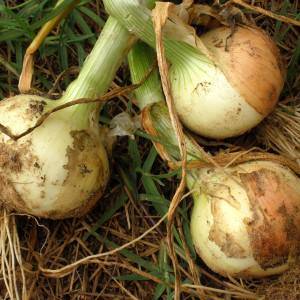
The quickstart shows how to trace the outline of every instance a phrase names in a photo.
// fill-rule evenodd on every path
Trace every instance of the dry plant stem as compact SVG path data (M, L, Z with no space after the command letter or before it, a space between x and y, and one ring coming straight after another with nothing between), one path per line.
M293 103L282 104L284 103L279 104L278 108L258 127L258 140L268 147L272 148L272 149L286 157L297 161L300 165L300 103Z
M239 292L247 294L252 293L247 290L244 288L242 286L241 282L233 282L233 283L222 280L221 280L214 275L207 271L203 269L201 269L201 273L208 277L211 280L217 283L218 285L223 286L228 289L230 289L234 291L239 291Z
M263 15L270 17L279 21L291 24L296 26L300 26L300 21L276 14L270 11L264 9L260 7L255 6L250 4L245 3L243 0L232 0L229 2L237 4L243 7L256 12Z
M26 50L23 63L22 71L19 80L18 88L21 93L28 93L31 89L31 85L33 73L34 55L50 32L51 32L53 28L57 26L61 20L67 16L73 9L80 0L74 0L71 4L66 7L62 12L52 19L46 23L44 25L40 30L34 39Z
M174 286L149 273L143 271L128 264L118 262L114 261L111 261L96 259L89 261L89 263L101 264L101 266L107 266L112 267L110 266L115 266L126 269L131 272L135 273L148 279L158 284L163 284L173 288ZM199 298L199 296L197 292L196 292L192 289L185 287L184 286L183 291L187 292L198 298ZM62 277L66 275L67 274L61 274L57 273L59 274L48 275L48 274L45 276L56 278ZM109 283L108 281L107 285L107 287Z
M180 183L170 204L168 212L167 235L167 240L175 275L175 292L174 299L179 300L181 291L180 288L181 282L180 277L180 273L178 270L178 263L174 244L172 231L176 209L180 202L181 202L185 187L187 157L185 140L184 139L182 127L177 115L174 105L174 101L171 90L171 85L168 74L168 65L165 57L164 48L162 40L162 29L167 20L170 3L158 3L153 11L154 28L156 36L156 47L159 70L161 76L162 86L165 95L166 101L169 111L171 122L175 132L179 146L182 163L182 171Z
M15 216L9 215L5 209L1 209L1 215L0 222L1 230L0 228L1 243L0 247L1 265L0 269L7 292L10 299L28 299L26 284L26 280L23 266L18 235L15 222ZM22 281L22 289L23 290L19 291L20 285L20 281Z
M167 216L167 213L165 216L160 219L157 223L146 231L141 235L135 239L119 247L109 251L92 255L90 255L78 260L75 262L64 267L57 269L50 269L44 268L41 266L39 266L39 270L46 276L51 277L63 277L67 275L72 272L75 268L83 264L91 263L95 262L97 263L99 258L100 258L114 254L134 244L140 240L142 239L156 228L161 224L163 223Z
M204 286L200 286L188 284L183 284L183 287L189 287L187 288L197 289L201 288L204 290L212 291L214 292L221 293L221 294L234 296L235 298L242 299L255 299L259 300L258 296L250 292L247 292L247 294L230 291L220 289ZM223 297L222 299L224 299ZM227 299L226 297L225 299Z
M143 125L148 134L152 135L156 149L163 160L164 159L172 169L174 165L180 158L180 154L177 147L176 136L169 133L173 131L169 116L168 110L166 106L163 102L159 102L147 107L143 110L142 115L142 119ZM194 160L199 160L210 164L217 168L219 165L215 162L214 157L210 154L205 152L203 148L198 144L191 135L185 133L184 136L188 151L187 154L189 163ZM160 142L162 141L166 142L166 144ZM176 145L176 148L172 147Z
M225 153L214 156L214 161L213 163L200 160L191 161L187 163L187 169L190 170L200 168L211 167L211 166L215 167L216 166L225 168L247 162L260 160L271 161L276 162L289 168L299 175L300 175L300 166L294 161L279 155L273 154L266 152L249 150L247 151L241 151L233 153ZM179 163L169 162L170 169L176 169L180 167Z
M20 270L22 281L22 299L26 299L26 295L27 291L26 286L26 279L24 269L25 271L25 267L23 267L21 250L20 243L15 220L15 216L13 216L11 222L12 220L13 238L13 242L15 257L19 266L20 266ZM8 216L9 218L11 217L9 216Z
M179 226L178 226L180 238L182 242L183 247L187 262L188 262L189 267L193 280L196 285L200 286L200 282L199 271L192 258L187 244L185 238L184 231L183 233L182 223L181 219L177 217L176 219L178 223ZM202 298L205 299L205 296L202 289L200 287L197 291Z
M122 290L132 299L135 300L140 300L137 298L128 290L118 281L112 277L112 279L121 289Z
M78 75L79 71L80 71L79 68L80 67L74 66L71 67L63 71L59 74L55 80L52 87L47 93L47 97L51 97L54 93L57 90L62 91L59 86L59 84L62 78L63 78L67 75L72 75L70 74Z

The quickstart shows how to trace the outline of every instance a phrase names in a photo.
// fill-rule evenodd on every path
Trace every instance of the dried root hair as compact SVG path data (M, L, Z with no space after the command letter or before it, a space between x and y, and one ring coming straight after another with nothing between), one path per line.
M1 288L2 291L6 290L6 293L2 295L5 299L9 299L24 300L28 299L27 294L25 273L23 265L19 239L17 228L15 220L15 215L10 215L6 209L2 208L1 210L0 223L0 240L1 238L0 247L0 257L1 261L0 266L0 286L4 285L5 287Z
M295 161L300 165L300 101L295 102L287 103L280 103L277 108L257 129L257 138L259 142L278 153L290 159Z

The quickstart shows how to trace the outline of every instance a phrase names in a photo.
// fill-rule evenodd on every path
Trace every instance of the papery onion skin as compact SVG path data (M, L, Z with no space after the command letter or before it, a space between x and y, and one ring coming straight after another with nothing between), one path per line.
M222 26L202 35L201 39L212 55L214 63L207 60L192 56L182 64L173 64L170 69L170 76L172 84L175 105L180 118L187 128L205 137L219 139L236 136L244 133L254 127L272 111L277 102L284 83L285 73L276 45L264 32L257 28L237 26L233 32L227 27Z
M29 134L16 141L14 141L1 132L0 137L0 200L3 205L20 213L32 214L36 216L56 219L81 216L93 207L102 194L109 178L109 162L98 125L97 109L95 115L91 114L90 120L85 121L90 125L72 121L72 112L67 109L52 114L44 123ZM0 123L13 131L14 134L19 134L35 124L37 120L42 114L54 105L55 101L32 95L20 95L0 101Z
M299 249L300 235L300 179L289 169L273 162L259 161L240 164L236 167L228 168L225 174L224 170L206 169L199 170L199 182L195 184L194 203L191 219L191 234L197 252L204 262L214 271L224 276L243 277L262 277L281 273L287 269Z

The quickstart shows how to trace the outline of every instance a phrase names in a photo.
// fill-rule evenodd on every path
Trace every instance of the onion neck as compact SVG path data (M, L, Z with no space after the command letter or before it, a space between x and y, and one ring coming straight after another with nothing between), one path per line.
M85 98L95 98L100 96L106 92L114 78L117 70L120 66L123 59L134 42L135 38L117 21L113 17L109 17L92 51L86 59L78 76L68 87L58 104L62 104L76 99ZM76 119L78 123L88 121L87 115L100 108L100 103L91 103L87 104L76 105L62 111L65 114L70 114Z
M136 99L136 104L141 110L148 105L165 100L164 97L158 72L153 70L156 61L155 52L147 45L140 41L134 45L128 55L128 61L131 77L132 83L137 84L146 78L144 76L150 75L145 82L138 88L134 92ZM149 75L149 71L151 74Z
M155 69L143 84L142 86L135 90L135 94L138 105L140 109L147 107L144 111L143 116L143 121L145 129L151 133L151 132L155 131L165 150L174 160L180 160L180 153L177 140L172 126L162 89L157 68ZM134 83L141 82L148 74L155 62L155 51L142 42L138 42L132 49L128 55L128 59L131 76ZM188 153L188 160L203 159L203 153L198 145L189 136L185 135Z
M149 122L153 128L156 133L158 138L166 151L173 159L179 161L181 157L176 136L173 129L169 114L168 109L165 102L161 102L151 105L147 110L147 117ZM203 153L199 145L189 136L185 134L184 136L187 148L187 161L200 160L205 161L205 157L203 157Z
M133 33L142 40L153 48L155 48L155 35L152 22L151 11L145 5L141 4L139 0L103 0L106 11L126 27L129 32ZM183 65L189 60L191 56L198 56L205 57L199 50L183 42L172 40L164 36L163 39L166 55L169 60L173 64L178 64Z
M158 143L163 146L163 151L167 152L168 156L176 161L180 161L181 157L176 136L173 129L161 85L158 69L156 68L147 79L139 88L135 90L136 103L139 108L144 110L142 122L146 131L151 134L155 132L157 143L155 139L154 144ZM142 42L137 42L128 54L128 61L133 84L141 82L153 67L156 60L155 51ZM201 147L189 136L185 134L184 136L187 148L187 161L197 160L201 160L205 162L207 160ZM198 169L192 169L187 172L186 181L189 190L195 190L197 187L199 179ZM197 193L192 195L197 198ZM163 157L162 153L159 154Z

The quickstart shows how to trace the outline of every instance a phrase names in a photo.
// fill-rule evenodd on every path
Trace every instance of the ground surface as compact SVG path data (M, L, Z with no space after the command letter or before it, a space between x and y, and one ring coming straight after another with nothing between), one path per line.
M163 223L149 231L165 214L178 182L178 175L169 170L159 157L148 137L141 130L136 133L135 139L119 138L114 147L111 159L112 176L104 197L90 214L80 219L54 221L23 216L16 217L26 278L26 288L29 299L174 299L172 264L168 255L165 239L167 226ZM107 17L100 1L82 1L59 27L53 30L36 55L33 86L37 94L49 94L54 98L59 96L76 73L95 41ZM188 218L192 200L188 198L181 203L175 222L177 231L175 239L182 284L182 299L258 299L258 294L266 299L300 299L299 272L297 268L279 278L274 278L263 281L238 281L225 279L213 273L197 258L190 239ZM17 85L25 50L51 11L55 1L21 1L7 0L0 2L0 97L4 98L18 93ZM280 100L292 99L299 102L300 82L299 64L300 50L299 27L276 20L257 12L244 9L246 16L269 33L276 42L288 67L286 84ZM258 0L247 2L272 12L295 19L300 19L300 2L286 0L270 1ZM125 111L134 116L140 111L131 103L132 95L126 95L107 104L102 112L103 125L116 114ZM220 146L224 147L229 144L252 146L256 143L254 132ZM127 65L125 61L114 82L114 86L128 84L130 80ZM110 254L96 259L87 259L82 263L74 263L91 255L112 250ZM3 280L0 276L0 298L8 299ZM218 151L213 142L203 141L212 152ZM121 250L113 250L135 239L136 242ZM58 269L72 263L74 264L65 272ZM45 272L42 268L58 270L54 273ZM138 238L148 229L149 233L141 239ZM200 3L211 4L211 1L194 1Z

